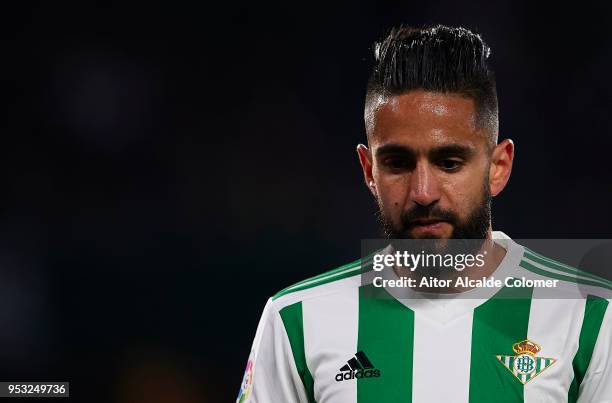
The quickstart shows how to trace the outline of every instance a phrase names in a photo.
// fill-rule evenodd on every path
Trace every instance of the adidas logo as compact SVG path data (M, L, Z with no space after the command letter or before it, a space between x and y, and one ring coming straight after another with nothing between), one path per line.
M347 361L347 364L343 366L339 369L340 373L335 376L335 380L338 382L346 380L366 378L379 377L381 376L380 370L375 368L363 351L359 351L354 357Z

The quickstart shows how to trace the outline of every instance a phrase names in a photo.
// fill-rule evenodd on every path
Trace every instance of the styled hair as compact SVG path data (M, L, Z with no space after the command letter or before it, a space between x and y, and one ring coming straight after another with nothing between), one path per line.
M441 25L423 28L415 28L403 25L391 29L385 39L374 44L375 65L368 81L365 105L366 129L369 133L369 121L376 107L390 96L401 95L414 90L420 90L461 95L474 101L476 112L476 127L486 129L491 144L496 144L498 132L498 105L494 73L487 62L491 53L489 46L482 40L481 36L461 27L449 27Z

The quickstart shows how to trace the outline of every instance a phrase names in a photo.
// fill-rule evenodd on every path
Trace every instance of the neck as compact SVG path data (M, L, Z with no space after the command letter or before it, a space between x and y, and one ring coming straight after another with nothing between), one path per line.
M414 279L417 286L413 289L424 292L443 293L461 293L474 288L472 287L455 287L456 279L460 277L466 277L471 280L486 278L491 276L500 264L506 253L505 249L493 241L491 229L490 228L482 245L476 254L479 255L484 263L480 266L467 267L461 271L450 268L448 269L440 268L432 270L424 269L411 271L402 267L394 267L394 270L398 277L409 278ZM428 286L418 286L424 277L434 278L438 280L451 280L446 282L450 286L438 286L434 287Z

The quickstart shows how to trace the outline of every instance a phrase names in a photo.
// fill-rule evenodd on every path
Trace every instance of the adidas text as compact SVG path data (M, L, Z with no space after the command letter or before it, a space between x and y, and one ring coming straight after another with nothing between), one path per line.
M338 373L334 379L338 382L346 380L366 378L378 377L382 376L379 369L367 369L365 370L361 370L353 371L353 370L342 373Z

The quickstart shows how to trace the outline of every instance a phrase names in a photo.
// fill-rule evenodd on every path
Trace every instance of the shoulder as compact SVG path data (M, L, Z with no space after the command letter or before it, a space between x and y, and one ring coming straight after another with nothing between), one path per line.
M520 268L529 273L536 276L554 280L558 280L562 288L579 290L581 295L585 296L596 297L609 301L612 297L612 281L583 270L581 270L543 255L528 248L523 246L524 252L519 264Z
M332 296L336 295L339 299L344 294L353 292L361 286L362 282L362 274L371 268L371 259L367 257L343 265L334 269L306 279L291 285L279 291L271 297L269 302L277 312L288 306L296 304L308 300Z

